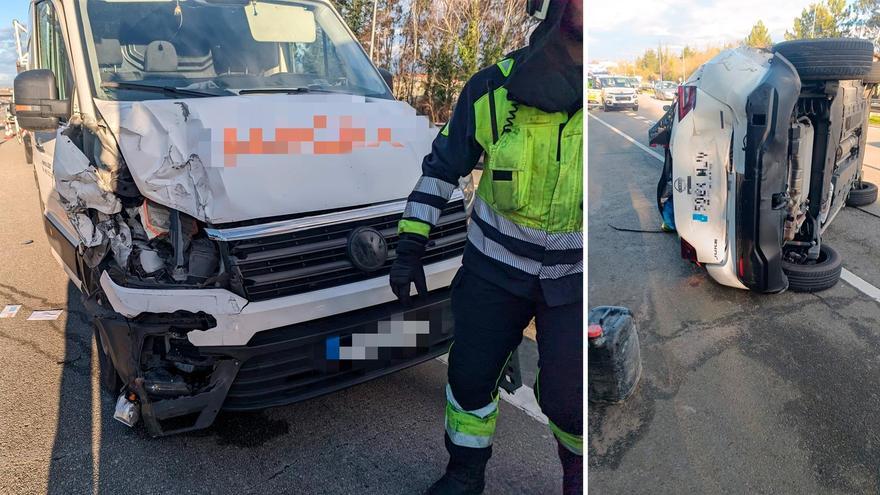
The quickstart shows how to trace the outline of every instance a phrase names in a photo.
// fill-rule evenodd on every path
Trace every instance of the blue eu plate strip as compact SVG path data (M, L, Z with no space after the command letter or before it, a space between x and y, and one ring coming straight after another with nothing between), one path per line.
M701 222L708 222L708 216L703 214L694 213L692 216L693 220Z
M339 360L340 350L340 339L337 335L336 337L331 337L326 340L326 360Z

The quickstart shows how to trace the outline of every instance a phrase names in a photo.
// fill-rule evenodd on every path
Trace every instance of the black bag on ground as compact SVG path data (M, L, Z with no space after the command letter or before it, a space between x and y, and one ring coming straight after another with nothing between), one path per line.
M639 340L636 327L630 310L622 307L600 306L590 310L588 324L588 401L600 403L613 403L625 401L634 391L641 375L641 366Z

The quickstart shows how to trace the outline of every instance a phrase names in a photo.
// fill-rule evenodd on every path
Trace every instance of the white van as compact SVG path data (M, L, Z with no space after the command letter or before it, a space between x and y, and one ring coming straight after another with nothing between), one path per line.
M29 68L14 80L18 124L32 134L33 159L47 231L55 257L83 293L86 307L93 313L103 387L118 395L116 417L133 426L141 417L152 436L208 427L219 410L250 410L291 403L359 383L444 354L453 337L448 291L466 242L466 209L474 193L469 181L452 197L431 236L425 259L429 295L404 308L392 294L387 279L397 238L397 223L437 130L409 106L392 98L390 74L375 68L328 0L32 0L30 9Z

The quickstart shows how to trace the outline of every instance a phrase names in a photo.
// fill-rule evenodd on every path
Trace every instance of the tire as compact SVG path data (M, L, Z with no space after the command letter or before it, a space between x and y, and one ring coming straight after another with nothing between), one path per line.
M609 112L610 110L609 106L607 104L603 104L603 111L605 112Z
M635 105L634 107L633 105L633 111L636 111L636 113L639 109L639 105Z
M862 79L865 84L876 84L880 83L880 62L875 62L872 66L871 70L865 75Z
M102 389L108 393L114 400L119 394L123 385L122 380L116 370L109 355L104 351L100 332L97 327L93 324L93 331L99 362L99 376Z
M33 164L33 150L30 136L26 136L23 140L24 151L25 155L26 162L29 166Z
M875 184L864 181L860 181L855 183L848 195L846 201L846 206L865 206L873 204L877 200L878 194L878 188Z
M802 79L825 80L846 79L860 79L871 71L873 64L873 45L871 41L853 38L828 38L824 39L793 40L774 44L773 51L783 56L794 66Z
M818 262L813 264L798 264L789 262L783 259L782 268L788 278L790 290L797 292L816 292L828 289L836 285L840 277L842 268L842 259L838 253L829 246L822 244L820 248L820 254Z

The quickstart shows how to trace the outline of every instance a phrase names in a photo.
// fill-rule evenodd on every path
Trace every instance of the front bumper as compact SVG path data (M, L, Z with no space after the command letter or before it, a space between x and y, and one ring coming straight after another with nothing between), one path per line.
M159 436L209 427L220 409L243 411L289 404L344 388L423 362L447 351L453 330L448 287L461 262L460 257L425 266L429 295L415 298L413 307L400 306L387 284L387 276L338 287L259 302L249 302L223 289L182 290L138 289L118 286L105 271L100 280L107 304L99 305L93 299L87 302L108 355L128 390L135 392L148 433ZM416 346L381 348L375 359L341 360L328 354L328 339L340 346L349 346L353 334L382 334L380 321L428 321L428 334L418 335ZM168 387L185 387L185 392L167 394ZM165 387L165 393L156 393L156 387Z
M246 411L291 404L335 391L415 365L445 353L451 343L454 328L448 289L441 289L415 299L415 304L407 309L394 302L303 323L284 326L260 333L246 345L234 346L200 347L187 361L205 363L209 369L200 386L193 385L192 393L170 396L154 393L144 366L157 361L143 352L149 337L163 338L175 330L198 322L204 315L179 313L175 315L143 315L133 320L106 310L96 309L96 324L113 362L129 389L136 393L147 431L153 436L161 436L205 428L211 425L219 410ZM415 346L379 348L374 359L340 359L329 350L333 347L358 345L358 336L381 333L381 321L429 322L430 333L420 336Z

